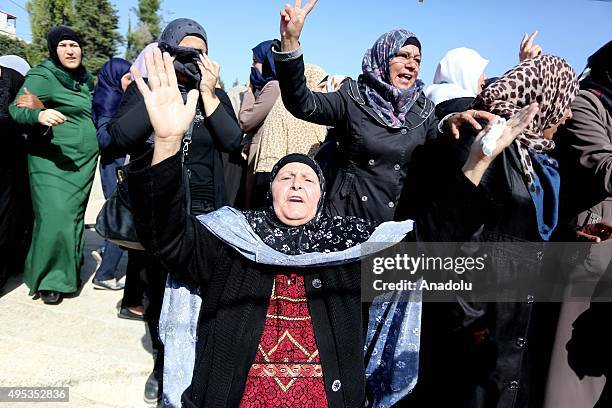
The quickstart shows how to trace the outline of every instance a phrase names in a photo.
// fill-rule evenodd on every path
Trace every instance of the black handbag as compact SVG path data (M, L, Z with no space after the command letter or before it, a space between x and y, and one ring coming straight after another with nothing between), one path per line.
M95 229L100 236L111 242L130 249L139 250L145 249L138 239L129 195L128 184L128 180L126 168L130 164L117 168L117 185L116 189L110 197L105 202L98 215L96 220ZM189 172L185 167L185 160L188 155L193 127L193 122L183 139L181 152L182 156L181 161L182 171L186 189L187 205L188 213L190 208L189 179Z

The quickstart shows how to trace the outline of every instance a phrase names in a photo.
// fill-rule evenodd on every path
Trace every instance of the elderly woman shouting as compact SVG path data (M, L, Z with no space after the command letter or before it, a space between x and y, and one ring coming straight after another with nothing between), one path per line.
M185 104L177 87L171 56L157 50L147 56L148 86L137 72L133 72L155 132L154 151L131 163L129 171L130 191L139 237L144 246L172 273L199 286L203 301L199 316L192 383L182 396L183 405L189 407L237 407L307 405L315 407L359 407L366 401L366 370L363 358L364 343L361 318L359 260L365 248L358 245L366 241L394 243L402 239L437 239L438 229L422 230L418 222L386 223L374 229L373 224L355 217L328 216L323 213L322 203L325 197L325 182L316 163L306 156L298 154L286 156L272 169L268 208L243 213L228 207L197 217L186 215L181 179L179 150L182 138L195 114L197 91L190 91ZM451 193L458 198L450 206L432 206L431 217L446 223L449 217L462 220L450 230L459 237L469 234L470 218L489 204L477 185L491 160L518 135L535 114L536 106L532 106L506 128L492 156L486 157L476 146ZM408 318L417 327L420 320L420 308L415 308Z

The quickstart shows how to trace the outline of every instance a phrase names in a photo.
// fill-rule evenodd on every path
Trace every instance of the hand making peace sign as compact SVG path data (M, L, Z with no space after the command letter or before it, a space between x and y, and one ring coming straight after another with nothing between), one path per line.
M295 0L295 5L293 6L286 4L280 14L281 18L280 23L281 47L281 51L291 51L297 49L299 46L299 39L306 17L318 1L316 0L311 0L302 8L302 0Z

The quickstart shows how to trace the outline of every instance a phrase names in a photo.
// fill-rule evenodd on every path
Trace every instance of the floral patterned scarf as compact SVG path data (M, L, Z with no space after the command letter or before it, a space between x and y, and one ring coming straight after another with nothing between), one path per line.
M365 99L368 106L372 108L388 127L397 128L403 126L407 114L419 97L424 87L423 81L417 79L412 87L407 90L401 90L390 84L390 61L409 38L416 36L407 30L401 29L387 32L377 39L371 48L366 51L362 64L362 73L358 80L360 92Z

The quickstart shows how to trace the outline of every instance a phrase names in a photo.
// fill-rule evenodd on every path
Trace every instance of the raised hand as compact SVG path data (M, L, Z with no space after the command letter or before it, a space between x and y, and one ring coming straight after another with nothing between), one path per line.
M306 17L315 5L318 0L309 0L307 4L302 8L302 0L295 0L295 5L286 4L280 13L280 24L281 46L281 51L291 51L297 49L299 46L299 39Z
M530 35L526 34L523 37L520 44L519 53L519 61L521 62L527 59L535 57L542 54L542 47L536 43L534 46L533 42L538 33L537 29L535 32Z
M496 120L497 116L486 111L472 110L474 109L455 113L446 120L444 124L448 127L455 139L459 139L460 135L459 129L463 124L468 124L477 130L483 129L476 119L481 119L486 120L489 124Z
M148 74L148 86L144 81L140 73L136 67L132 65L131 72L144 99L148 115L155 132L155 143L165 143L176 144L177 150L184 135L187 131L195 115L198 93L195 89L188 93L185 104L179 90L171 56L167 53L162 54L157 47L153 52L145 55L145 62Z
M464 174L476 185L478 185L484 173L492 161L519 136L532 121L538 111L538 104L534 103L525 107L506 122L504 129L493 150L491 155L485 155L480 142L484 136L490 129L494 122L489 122L486 128L479 133L473 143L471 149L469 156L463 168Z
M218 63L212 60L205 54L200 54L200 60L198 65L202 78L200 84L200 92L204 93L208 93L215 94L215 88L218 82L220 74L220 67Z

